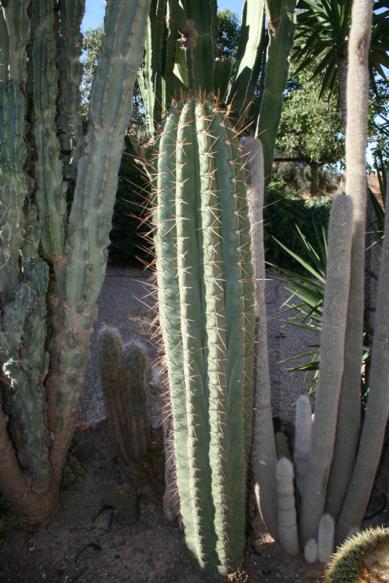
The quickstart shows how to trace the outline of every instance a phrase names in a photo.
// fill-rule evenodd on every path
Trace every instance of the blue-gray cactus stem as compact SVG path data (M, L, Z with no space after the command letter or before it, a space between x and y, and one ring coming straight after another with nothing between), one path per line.
M73 204L69 218L65 258L54 263L56 280L52 306L54 335L51 346L51 354L54 366L49 372L47 383L49 390L49 420L50 428L56 436L52 450L52 456L55 472L59 473L73 433L85 369L89 355L89 342L97 309L97 301L105 273L109 235L118 179L118 173L124 142L124 135L130 121L132 109L131 95L143 53L147 17L151 0L125 1L119 3L109 2L106 9L104 42L91 92L87 132L82 153L79 158Z

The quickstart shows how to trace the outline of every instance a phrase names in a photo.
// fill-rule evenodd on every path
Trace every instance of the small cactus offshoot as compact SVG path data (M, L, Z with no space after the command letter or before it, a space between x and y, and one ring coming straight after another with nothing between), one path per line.
M99 342L99 362L107 412L109 430L114 444L125 462L136 461L146 452L150 443L150 431L147 413L145 384L149 369L149 363L145 350L141 344L134 339L124 347L119 332L113 328L107 328L102 331Z

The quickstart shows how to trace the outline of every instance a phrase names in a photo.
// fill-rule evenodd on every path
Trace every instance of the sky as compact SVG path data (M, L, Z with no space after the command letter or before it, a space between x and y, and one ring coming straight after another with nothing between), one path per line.
M86 6L84 19L82 25L82 31L98 27L103 25L105 6L104 0L86 0ZM228 9L240 16L243 0L219 0L218 5L218 9L221 10Z

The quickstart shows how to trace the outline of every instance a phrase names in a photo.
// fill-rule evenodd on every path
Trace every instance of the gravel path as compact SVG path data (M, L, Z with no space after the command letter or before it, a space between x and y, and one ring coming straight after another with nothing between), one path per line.
M91 347L91 357L88 367L83 397L81 403L80 419L90 425L95 425L105 418L105 411L97 363L97 342L98 334L104 326L113 326L119 330L124 340L130 339L144 323L144 319L152 315L154 302L152 295L152 276L150 272L129 268L109 267L99 299L99 312ZM309 391L312 376L308 373L290 372L286 370L290 363L281 364L283 360L294 354L309 350L311 344L318 340L315 335L304 330L282 323L286 315L281 313L282 305L290 294L282 283L269 274L266 284L266 299L268 319L268 340L272 389L273 415L287 422L293 421L295 400L300 393ZM149 348L152 353L154 347L150 344Z

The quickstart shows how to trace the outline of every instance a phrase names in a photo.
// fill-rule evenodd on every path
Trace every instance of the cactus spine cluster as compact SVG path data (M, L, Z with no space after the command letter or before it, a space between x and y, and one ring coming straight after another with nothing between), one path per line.
M328 565L324 578L324 583L357 583L361 581L378 581L385 583L389 582L389 528L377 528L364 530L350 538L341 546L333 556Z
M222 112L200 98L191 98L172 108L167 118L159 143L157 183L157 207L155 212L158 297L170 391L178 488L186 541L201 567L223 574L235 571L242 562L245 539L246 470L251 428L253 351L254 347L254 306L249 227L243 165L237 137Z
M73 433L89 350L88 346L97 309L96 302L104 276L107 244L124 135L131 116L131 93L142 55L147 16L150 0L108 2L105 19L105 40L92 90L86 135L82 136L80 112L81 52L80 25L84 10L84 1L22 0L17 2L0 1L0 184L2 195L0 226L0 450L2 462L0 469L0 490L20 509L27 513L30 524L37 525L47 521L56 504L61 471Z
M106 407L107 411L108 425L112 441L125 462L136 461L147 451L150 443L150 431L147 412L146 397L146 385L149 374L149 368L148 357L142 344L134 338L124 347L120 334L114 328L105 328L101 333L99 340L99 363Z

